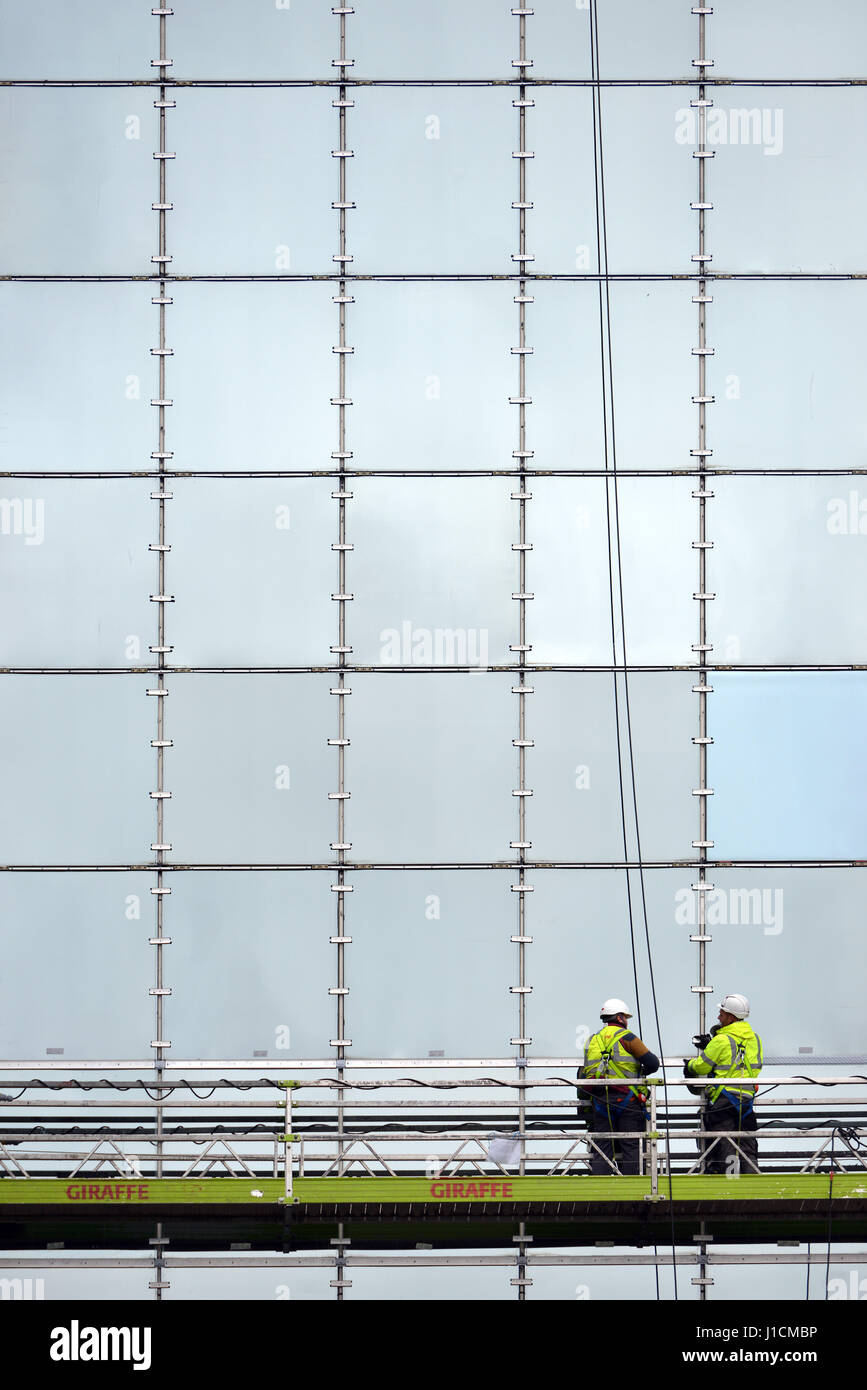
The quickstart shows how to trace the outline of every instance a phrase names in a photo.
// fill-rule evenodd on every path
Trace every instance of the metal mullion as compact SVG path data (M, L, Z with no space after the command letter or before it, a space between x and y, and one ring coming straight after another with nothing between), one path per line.
M518 211L518 250L516 258L521 274L515 301L518 309L518 396L517 463L518 491L511 494L518 505L518 593L512 596L518 604L517 685L512 688L518 699L517 739L512 741L517 747L518 784L516 789L518 832L516 841L509 845L517 854L518 882L512 886L517 895L517 935L511 939L518 945L518 984L516 989L518 1025L517 1036L510 1041L517 1048L516 1063L519 1078L523 1077L528 1045L526 1000L528 991L526 962L527 928L526 896L533 889L526 882L527 823L526 800L532 793L526 784L526 753L529 742L527 738L526 699L533 688L527 684L527 500L532 495L527 492L525 466L528 455L526 422L527 378L526 304L532 301L524 275L528 264L527 235L527 166L528 160L526 115L530 102L524 80L527 74L526 21L527 10L513 8L511 13L518 18L518 58L515 64L520 70L521 81L514 105L518 111L518 199L512 206ZM524 1089L518 1088L518 1130L520 1134L519 1175L524 1175L526 1168L526 1113ZM524 1279L525 1227L522 1221L518 1228L516 1256L518 1300L526 1298L526 1284Z
M0 470L1 478L86 481L101 480L112 481L147 478L264 479L381 477L390 478L442 478L515 477L515 468L385 469L348 469L245 470L118 470L104 471L38 470ZM618 467L618 476L645 479L654 478L734 476L751 477L846 477L867 475L867 468L841 465L827 468L687 468L645 469ZM568 468L554 470L526 468L522 470L528 479L537 476L555 479L604 478L604 470ZM200 669L188 667L184 670Z
M340 74L339 96L333 104L338 111L338 200L332 205L338 212L338 253L336 258L339 268L338 294L332 298L338 307L338 395L335 402L338 412L338 444L336 453L338 488L332 495L338 502L338 594L338 643L331 649L337 658L337 687L333 690L338 700L337 729L338 786L337 791L337 838L331 846L337 857L336 910L336 935L330 939L337 949L336 1036L330 1043L336 1050L336 1075L341 1078L346 1059L346 1047L351 1043L346 1037L346 964L345 947L347 943L345 896L352 888L346 884L344 866L347 849L345 803L349 794L346 790L346 733L345 698L350 692L346 685L347 654L352 650L347 643L346 605L350 598L347 592L347 549L346 502L351 496L346 487L347 432L346 425L347 381L346 360L350 350L346 340L347 304L355 301L347 292L346 267L349 262L346 231L346 213L348 209L346 160L351 156L347 144L347 109L352 104L346 96L346 19L352 7L332 7L332 13L338 18L339 48L337 64ZM345 1146L343 1096L341 1089L337 1102L337 1151L338 1173L343 1174ZM343 1283L339 1266L335 1292L338 1300L343 1300Z
M166 1046L164 1001L165 997L163 948L168 942L164 926L164 896L172 891L164 885L163 868L166 848L164 822L165 779L164 752L170 741L166 739L164 706L168 693L165 686L167 645L166 640L166 605L169 600L166 583L166 502L172 495L166 491L165 464L170 455L166 452L166 360L169 353L166 343L166 307L171 301L165 280L160 280L159 296L153 300L158 309L158 442L156 454L158 465L158 490L150 496L158 502L158 540L156 548L158 574L157 611L157 644L149 649L157 658L157 736L152 745L156 748L157 787L156 792L156 843L150 847L156 856L156 935L150 939L155 951L155 1039L150 1043L155 1053L154 1065L157 1082L162 1078ZM161 85L154 105L158 112L159 149L155 154L158 167L158 202L153 205L158 217L158 264L163 274L168 264L166 216L168 206L166 188L166 112L175 103L167 98L165 85ZM162 1107L155 1107L156 1175L162 1177L164 1160ZM160 77L165 78L167 59L166 14L158 16ZM155 1263L156 1276L152 1285L156 1299L161 1301L163 1288L159 1264ZM161 1229L158 1225L155 1246L155 1262L161 1257Z
M406 87L442 89L456 88L513 87L524 85L558 88L687 88L698 85L735 87L802 88L839 88L864 86L864 78L835 77L813 78L754 78L660 77L624 78L538 78L522 76L513 78L394 78L379 79L359 78L308 79L302 78L205 78L167 79L164 84L172 89L195 88L215 89L224 88L324 88L341 86L397 88ZM160 79L86 78L0 78L0 88L144 88L162 85Z
M699 854L698 883L695 887L698 897L698 930L689 937L698 947L698 984L692 988L698 997L698 1033L705 1033L707 1026L707 943L710 939L706 918L707 856L712 843L708 838L707 801L712 792L707 783L707 696L710 690L708 682L708 660L707 605L710 600L707 585L707 500L714 495L707 487L707 476L704 469L709 453L707 447L707 407L712 401L707 392L707 306L711 300L706 279L700 279L694 299L698 310L698 395L692 399L698 410L696 456L699 461L698 487L692 494L698 501L698 593L693 596L699 605L698 642L693 648L697 656L698 682L694 689L699 701L699 734L693 741L699 752L699 787L693 790L698 802L699 836L691 845ZM698 110L698 148L694 153L698 168L698 197L694 206L698 216L698 251L692 259L704 273L710 259L706 244L707 164L715 152L707 150L707 109L712 103L703 80L698 86L698 98L690 104ZM697 1281L700 1302L707 1301L708 1288L715 1283L707 1268L706 1223L702 1220L699 1227L699 1269ZM698 58L693 62L704 80L708 64L706 42L707 6L699 5L691 9L698 19ZM706 1090L700 1098L699 1125L704 1129L708 1097ZM703 1172L708 1150L704 1150L699 1161Z
M255 274L251 273L164 274L142 275L133 273L121 274L16 273L0 274L0 283L144 283L162 281L192 283L296 283L327 282L430 283L478 283L522 280L570 283L636 283L685 282L723 279L728 282L796 281L801 282L859 282L867 278L867 271L782 271L652 272L554 272L541 274L525 272L373 273L324 272Z

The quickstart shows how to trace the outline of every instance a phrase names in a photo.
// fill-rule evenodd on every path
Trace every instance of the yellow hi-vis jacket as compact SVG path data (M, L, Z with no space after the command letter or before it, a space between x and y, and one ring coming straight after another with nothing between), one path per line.
M643 1074L636 1058L623 1047L621 1040L631 1034L631 1030L613 1025L607 1025L590 1037L585 1045L584 1063L578 1075L588 1078L633 1078ZM607 1087L592 1087L585 1094L594 1097L601 1103L607 1095ZM641 1101L645 1101L648 1093L646 1086L628 1086L629 1091Z
M689 1074L697 1076L712 1076L725 1078L724 1084L716 1088L707 1088L710 1103L715 1102L724 1091L734 1094L736 1104L741 1104L741 1098L752 1100L757 1086L745 1084L737 1079L759 1076L762 1068L763 1056L762 1041L746 1020L737 1020L718 1030L698 1056L690 1060L687 1067Z

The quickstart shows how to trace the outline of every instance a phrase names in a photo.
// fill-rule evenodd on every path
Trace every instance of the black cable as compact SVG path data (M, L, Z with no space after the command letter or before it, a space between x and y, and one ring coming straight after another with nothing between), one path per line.
M597 268L606 278L599 281L600 347L602 362L603 428L606 474L613 480L613 488L606 487L606 507L613 662L617 662L614 580L611 527L611 495L613 491L617 574L623 658L624 702L635 836L644 930L652 998L660 1058L664 1057L649 930L646 891L640 836L626 651L626 631L617 471L610 293L608 270L607 224L601 103L601 89L598 83L599 61L598 12L596 4L590 1L591 41L591 75L595 83L592 94L597 256ZM613 677L621 816L625 859L628 855L618 682L616 670ZM667 1083L663 1066L662 1075L666 1109L665 1124L669 1157L668 1172L674 1299L678 1300L677 1271L668 1114L669 1109ZM632 958L639 1032L641 1023L630 873L626 870L626 879ZM611 469L609 463L607 399L610 403ZM609 389L606 397L606 356Z

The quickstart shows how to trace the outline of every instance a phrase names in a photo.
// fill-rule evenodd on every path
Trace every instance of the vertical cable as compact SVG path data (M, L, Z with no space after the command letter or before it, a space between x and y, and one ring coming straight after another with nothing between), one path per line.
M691 689L699 698L699 732L692 740L699 750L699 785L691 792L698 800L699 835L691 844L699 855L698 882L691 885L697 896L697 931L689 936L698 947L698 984L690 988L698 998L698 1033L707 1032L706 995L712 991L707 982L706 947L711 938L707 930L706 898L715 885L707 882L707 853L714 843L708 838L707 811L708 799L713 793L707 784L707 750L712 741L707 732L707 697L713 688L708 681L707 660L713 645L707 641L707 605L715 596L707 591L707 551L714 546L707 538L706 503L714 494L707 488L706 461L713 453L707 446L706 408L715 399L707 392L707 360L714 350L707 345L707 305L712 302L706 279L700 277L694 301L698 311L698 344L692 351L698 362L698 393L691 399L698 409L697 446L689 452L698 460L698 486L691 494L698 502L698 538L692 544L698 555L698 591L692 596L699 606L698 642L693 644L699 680ZM692 61L699 74L698 97L689 103L697 112L697 147L693 155L698 165L698 194L690 206L698 215L698 251L690 257L702 276L712 257L706 250L706 214L713 208L707 197L707 160L714 155L707 148L707 111L713 104L703 79L707 68L713 65L706 55L706 21L713 7L693 5L691 13L698 18L698 57ZM698 1284L700 1301L705 1301L713 1280L707 1273L707 1244L699 1243L699 1279L691 1281ZM700 1106L700 1128L704 1128L708 1095L703 1091Z
M166 449L166 411L172 404L166 393L166 359L174 353L166 344L166 307L172 303L165 280L161 278L158 296L151 297L158 310L158 346L150 349L158 364L158 396L150 402L158 413L158 444L151 457L157 460L160 477L158 489L150 494L158 503L158 540L148 546L157 556L157 592L149 597L157 606L157 642L148 649L156 657L157 686L146 693L156 699L156 737L150 744L156 751L156 789L149 794L156 804L156 838L150 849L156 857L156 885L150 890L156 901L156 932L149 940L155 951L155 986L148 991L155 1001L155 1037L150 1044L155 1054L156 1083L163 1079L165 1049L172 1045L165 1038L164 999L173 992L164 985L163 949L171 943L164 926L164 899L173 891L164 882L163 866L171 845L166 841L164 823L164 802L172 796L165 788L165 750L173 745L166 737L165 702L169 693L165 685L166 655L172 651L166 640L166 605L175 599L167 592L166 557L171 547L166 540L166 503L173 495L166 490L166 462L173 457ZM159 149L153 153L158 166L158 200L151 205L158 215L158 253L151 258L162 276L172 259L167 250L166 215L173 205L167 200L166 171L168 161L176 156L166 148L166 112L176 104L167 98L165 84L161 85L154 106L158 113ZM173 62L166 55L166 19L173 11L166 7L151 10L159 24L159 57L150 64L159 70L161 80ZM163 1107L158 1099L156 1106L155 1125L156 1177L163 1176ZM155 1298L160 1301L165 1287L160 1267L154 1284ZM157 1253L161 1258L162 1246L157 1244ZM157 1240L163 1235L159 1227Z
M527 394L526 359L532 352L526 341L526 306L534 301L525 279L521 277L515 301L518 307L518 345L510 350L518 358L518 395L509 400L518 407L518 447L512 454L517 461L518 489L510 495L518 504L519 539L511 548L518 554L519 585L512 597L518 604L518 642L510 645L510 651L517 654L518 684L512 688L518 699L518 736L512 741L517 750L518 786L513 792L518 804L518 838L509 845L517 854L518 882L510 887L517 896L517 933L510 938L518 949L518 984L510 988L517 997L518 1034L509 1041L519 1049L516 1059L519 1081L526 1077L526 1049L533 1041L527 1034L526 1001L532 987L527 984L526 947L533 939L527 932L526 895L534 890L526 881L526 851L533 846L527 837L526 801L533 791L526 786L526 752L535 742L527 738L526 697L534 691L526 682L526 661L532 645L527 642L526 604L534 596L527 592L527 554L533 547L527 540L527 502L533 495L527 491L526 460L534 455L527 449L526 408L533 400ZM511 62L520 74L519 97L512 102L518 113L519 149L512 154L518 165L518 199L511 204L518 213L518 249L510 259L519 266L521 276L535 257L527 251L527 212L534 206L527 198L527 161L534 157L526 143L527 111L536 104L528 97L524 77L533 60L527 58L526 19L534 13L530 8L511 8L511 14L518 18L519 56ZM518 1290L518 1299L524 1301L530 1280L526 1275L526 1225L521 1221L516 1238L518 1277L512 1281ZM525 1089L518 1087L518 1124L520 1140L519 1176L526 1172L526 1118Z
M346 541L346 503L353 495L346 487L345 462L353 457L346 447L346 409L353 403L347 395L346 358L354 352L346 343L347 306L355 301L346 291L345 268L354 259L347 253L346 213L356 205L347 199L347 159L354 157L347 145L347 112L354 104L343 81L346 70L355 61L346 57L346 18L355 11L351 6L331 7L339 26L339 57L331 61L341 76L338 98L331 102L338 112L338 148L331 153L338 161L338 197L331 207L338 212L338 252L332 258L339 268L338 295L331 297L338 308L338 343L333 349L338 364L338 394L330 400L338 412L338 446L331 457L339 462L338 488L331 495L338 503L338 537L331 549L337 553L338 591L331 597L338 605L338 641L329 649L336 658L337 684L330 691L338 700L337 737L327 742L337 749L337 791L328 794L337 806L337 834L330 847L336 855L337 882L330 886L336 897L336 933L329 938L337 952L337 985L328 991L336 998L336 1035L329 1043L336 1051L337 1080L344 1079L345 1050L352 1042L345 1035L346 964L345 947L352 942L346 931L345 895L354 889L345 882L345 856L352 844L346 841L345 804L351 794L346 789L346 751L350 741L346 738L345 699L352 691L345 683L346 659L353 649L347 643L346 605L353 597L346 587L346 556L354 547ZM343 1089L337 1088L337 1126L338 1174L344 1173L343 1153L345 1147ZM335 1286L337 1299L343 1300L343 1284L339 1280Z
M606 480L607 538L614 678L614 696L617 758L624 859L628 858L622 730L618 695L615 597L617 593L623 656L623 696L626 736L625 745L628 761L641 903L650 987L660 1058L664 1055L649 928L646 888L637 801L637 791L628 670L617 469L614 378L612 344L610 288L598 32L598 5L592 0L589 12L593 111L594 170L597 255L600 273L599 300L603 433ZM636 996L636 1011L641 1031L633 905L628 868L626 878L630 939ZM666 1104L665 1131L670 1205L672 1201L671 1149L668 1093L664 1070L662 1078ZM671 1237L674 1298L678 1299L674 1217L671 1204Z

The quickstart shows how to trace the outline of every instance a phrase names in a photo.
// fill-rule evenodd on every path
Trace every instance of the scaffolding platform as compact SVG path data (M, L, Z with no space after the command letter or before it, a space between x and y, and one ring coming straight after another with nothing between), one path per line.
M159 1221L173 1249L328 1249L338 1222L354 1248L407 1249L419 1244L442 1248L498 1247L511 1241L517 1222L524 1222L527 1235L546 1245L658 1245L693 1241L702 1222L707 1240L764 1243L787 1239L849 1241L867 1238L867 1174L779 1174L728 1177L697 1175L671 1178L661 1177L654 1197L650 1177L536 1176L503 1179L341 1176L296 1178L287 1200L283 1180L225 1177L126 1179L89 1175L82 1179L0 1179L0 1248L117 1249L142 1246L153 1223Z

